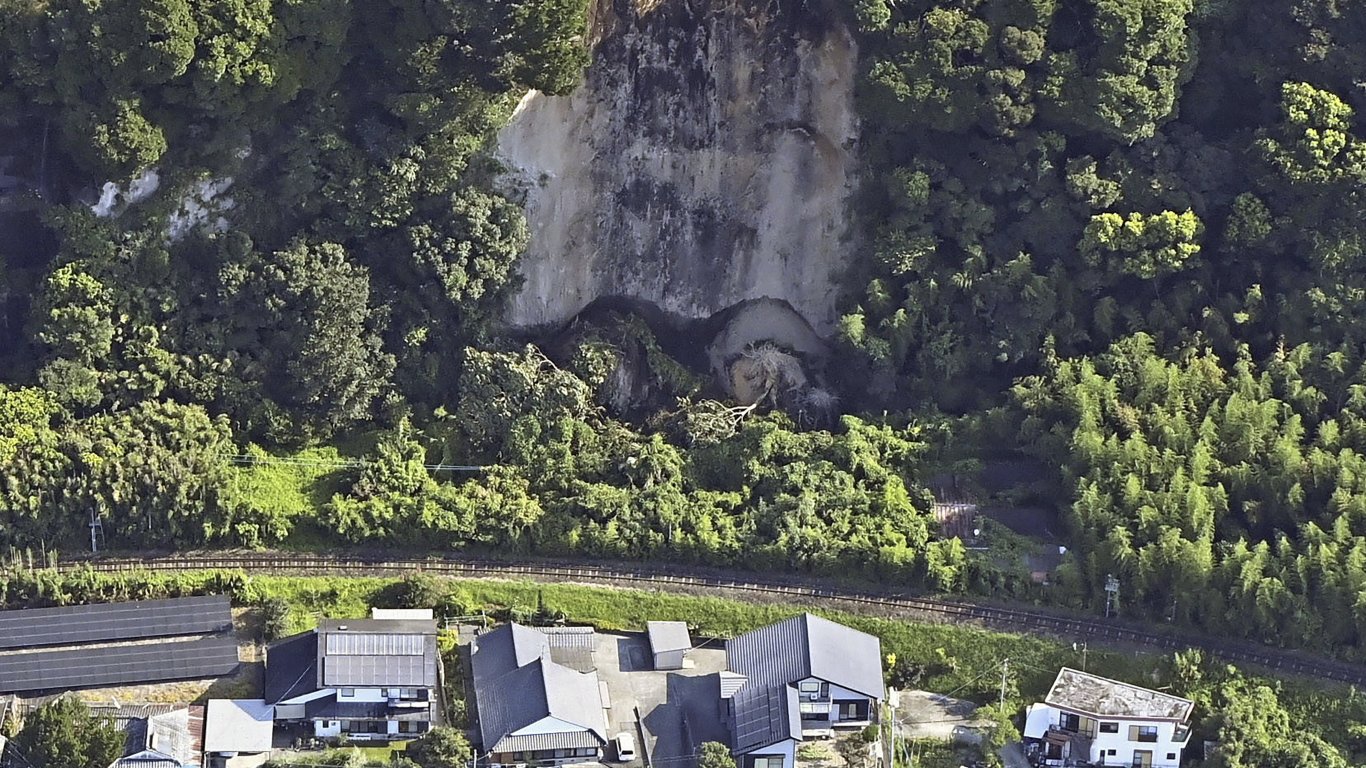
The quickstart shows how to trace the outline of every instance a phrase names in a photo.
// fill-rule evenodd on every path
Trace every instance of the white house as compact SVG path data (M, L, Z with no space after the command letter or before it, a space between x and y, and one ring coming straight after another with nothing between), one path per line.
M406 619L323 620L316 629L276 642L267 648L265 684L266 702L273 705L277 725L300 728L318 739L345 735L352 741L412 738L428 731L434 718L439 661L436 642L436 621L429 619Z
M1028 708L1024 733L1025 741L1045 764L1056 766L1084 764L1149 768L1176 768L1189 735L1188 721L1194 703L1190 700L1064 667L1059 672L1045 700Z
M793 768L797 744L803 740L830 736L835 728L860 727L876 722L884 694L882 657L879 638L811 614L803 614L737 637L726 643L727 671L718 677L720 694L727 703L727 719L739 768Z
M532 628L513 623L477 635L470 647L475 699L481 745L488 765L551 766L600 761L607 743L607 719L593 656L595 633L588 627Z

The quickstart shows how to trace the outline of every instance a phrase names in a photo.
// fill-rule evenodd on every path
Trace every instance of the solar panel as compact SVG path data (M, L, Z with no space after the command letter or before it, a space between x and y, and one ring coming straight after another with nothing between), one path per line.
M61 650L0 654L0 693L66 689L73 689L176 680L218 677L233 672L238 665L237 644L233 637L223 636L196 640Z
M407 656L424 654L426 637L418 634L350 634L342 632L330 632L325 635L325 653L330 656L337 655L403 655Z
M0 649L24 648L213 633L231 629L230 605L226 595L206 596L34 609L0 611Z

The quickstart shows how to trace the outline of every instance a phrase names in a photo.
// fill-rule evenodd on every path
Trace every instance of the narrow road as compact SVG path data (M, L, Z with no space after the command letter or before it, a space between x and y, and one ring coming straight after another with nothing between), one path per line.
M286 575L392 576L420 572L453 577L506 579L628 587L698 594L724 594L748 601L781 601L809 605L815 603L872 615L911 617L923 621L972 624L993 629L1125 647L1141 646L1154 652L1198 648L1232 662L1262 666L1283 674L1366 685L1366 666L1173 627L1154 628L1134 622L1107 620L1042 610L1011 608L964 600L926 597L887 589L864 588L833 584L814 577L798 575L744 575L683 566L632 564L595 565L524 560L515 562L475 558L394 558L378 556L206 551L136 557L110 557L59 562L59 569L87 568L104 572L135 570L172 571L219 569Z

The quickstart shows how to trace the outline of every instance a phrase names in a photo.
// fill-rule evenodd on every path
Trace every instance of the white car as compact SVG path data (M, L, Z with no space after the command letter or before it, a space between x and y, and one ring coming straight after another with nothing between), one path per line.
M624 731L617 734L614 739L617 761L622 762L628 762L633 761L636 757L635 737L629 732Z

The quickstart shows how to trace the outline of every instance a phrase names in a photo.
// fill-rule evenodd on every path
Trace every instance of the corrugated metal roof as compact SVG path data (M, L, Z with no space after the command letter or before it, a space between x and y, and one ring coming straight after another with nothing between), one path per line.
M881 647L877 637L811 614L802 614L740 636L726 643L727 665L730 672L749 678L730 698L731 724L735 750L742 752L801 736L800 711L795 683L807 678L817 678L878 700L883 698ZM722 690L733 689L735 681L722 677Z
M555 662L580 672L596 671L594 656L597 639L596 633L592 627L552 627L535 630L545 635L548 640L550 656Z
M184 768L184 763L171 756L156 750L146 749L121 757L111 764L111 768Z
M882 657L879 639L874 636L811 614L800 614L784 621L736 637L726 643L727 665L731 671L746 675L753 684L776 685L793 683L808 677L814 677L879 700L883 695Z
M647 626L647 632L652 650L656 653L691 649L692 645L688 628L686 622L676 621L648 621Z

